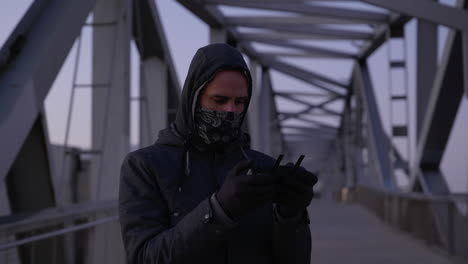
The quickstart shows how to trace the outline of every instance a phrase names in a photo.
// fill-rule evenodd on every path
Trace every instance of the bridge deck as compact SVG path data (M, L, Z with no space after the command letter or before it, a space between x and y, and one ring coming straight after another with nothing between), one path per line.
M358 205L350 204L339 204L332 201L322 200L314 200L309 208L313 246L312 251L312 264L327 264L342 263L353 264L374 263L387 264L416 263L435 264L456 263L438 249L432 248L406 234L397 231L386 225L364 208Z

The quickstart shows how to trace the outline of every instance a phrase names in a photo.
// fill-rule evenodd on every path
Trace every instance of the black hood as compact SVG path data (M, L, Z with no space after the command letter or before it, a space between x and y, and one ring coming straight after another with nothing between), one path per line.
M249 102L252 91L252 82L250 72L242 55L238 50L226 44L218 43L199 48L191 62L183 88L179 105L175 121L175 128L180 137L185 141L191 139L191 134L195 133L195 129L193 111L199 92L214 76L218 72L224 70L231 70L238 71L244 74L248 82L248 88ZM248 103L247 103L244 113L248 110Z

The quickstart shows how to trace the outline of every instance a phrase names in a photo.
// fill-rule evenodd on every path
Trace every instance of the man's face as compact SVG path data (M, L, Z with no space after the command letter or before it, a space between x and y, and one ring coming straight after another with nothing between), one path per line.
M216 73L215 77L210 81L202 91L199 101L199 106L206 109L218 111L233 112L243 112L248 102L248 84L246 78L242 73L235 71L223 71Z

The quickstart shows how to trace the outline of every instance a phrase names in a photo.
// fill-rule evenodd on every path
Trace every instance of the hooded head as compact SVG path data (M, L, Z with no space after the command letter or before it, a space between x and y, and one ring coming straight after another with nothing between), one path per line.
M205 88L207 88L216 76L216 81L224 77L239 75L243 76L247 85L247 95L246 102L243 102L243 111L239 113L240 119L237 125L240 127L247 111L252 91L252 84L250 72L240 52L234 48L226 44L217 43L206 46L199 49L192 60L184 85L178 110L176 117L175 124L177 131L184 140L190 141L199 134L200 127L199 125L200 115L207 116L215 116L221 114L229 114L222 117L230 119L229 115L234 115L237 111L233 109L204 109L204 107L200 107L201 102L200 100ZM203 112L203 110L219 110L215 112ZM232 89L236 89L236 85L232 85Z

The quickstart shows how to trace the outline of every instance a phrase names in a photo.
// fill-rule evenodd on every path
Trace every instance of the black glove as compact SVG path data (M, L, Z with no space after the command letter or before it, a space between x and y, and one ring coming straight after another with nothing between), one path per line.
M303 212L310 203L314 195L313 191L313 187L317 182L317 176L301 167L300 167L294 172L292 163L288 163L287 165L276 168L273 172L279 180L276 193L274 200L276 202L280 215L287 217L293 217Z
M216 194L216 197L221 206L228 215L235 220L238 219L250 211L272 201L275 194L275 188L277 181L271 174L252 172L253 161L241 161L229 172L223 184L220 189Z

